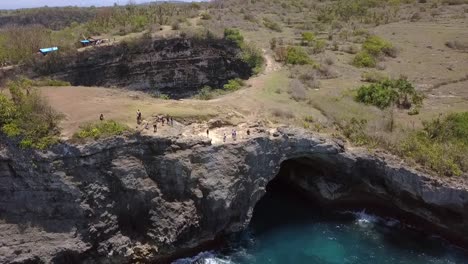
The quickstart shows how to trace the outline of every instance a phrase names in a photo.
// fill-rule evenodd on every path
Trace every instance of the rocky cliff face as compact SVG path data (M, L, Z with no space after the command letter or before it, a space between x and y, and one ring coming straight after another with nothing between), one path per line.
M283 129L271 134L259 128L250 139L231 144L213 145L202 139L143 137L115 138L83 145L64 144L46 153L33 153L20 151L3 143L0 158L0 263L124 263L141 262L164 263L168 261L167 257L210 241L224 234L241 230L248 223L256 203L265 192L265 187L284 166L279 176L307 193L327 203L356 201L365 203L377 201L392 205L413 216L425 219L448 234L466 239L468 232L468 188L432 178L389 160L344 148L340 143L296 130Z
M174 38L157 40L145 39L132 43L88 49L73 56L64 58L56 58L52 56L48 56L38 61L34 70L41 75L48 75L52 78L68 81L74 85L93 86L115 86L148 91L148 92L169 94L172 98L188 97L197 93L199 89L206 85L219 89L231 79L238 78L246 79L252 75L252 70L239 56L240 50L228 41L217 39L194 39Z

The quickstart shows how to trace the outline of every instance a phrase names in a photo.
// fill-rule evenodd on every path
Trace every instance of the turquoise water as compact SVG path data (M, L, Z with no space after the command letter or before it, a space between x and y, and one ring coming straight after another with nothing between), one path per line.
M205 264L225 263L234 264L332 264L353 263L368 264L400 263L417 264L468 263L468 254L437 237L422 234L410 229L402 228L399 222L393 219L380 218L371 214L366 213L364 209L352 212L327 212L307 204L293 195L286 193L268 193L257 205L252 222L248 230L232 237L226 247L217 251L203 252L196 256L176 261L177 264L186 264L190 263Z

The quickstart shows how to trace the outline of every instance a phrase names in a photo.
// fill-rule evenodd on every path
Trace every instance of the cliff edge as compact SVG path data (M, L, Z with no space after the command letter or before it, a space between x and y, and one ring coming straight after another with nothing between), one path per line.
M278 174L283 165L289 167L284 179L307 194L327 204L355 202L365 204L389 205L430 225L450 237L465 242L468 232L468 185L450 180L435 178L414 170L390 156L372 155L365 151L349 149L339 142L297 129L283 128L272 131L257 128L250 138L227 144L215 145L205 138L161 137L142 136L118 137L82 145L68 143L57 146L47 152L21 151L8 143L0 143L0 263L124 263L141 262L164 263L184 250L199 246L225 234L241 230L248 224L255 205L265 192L266 185Z

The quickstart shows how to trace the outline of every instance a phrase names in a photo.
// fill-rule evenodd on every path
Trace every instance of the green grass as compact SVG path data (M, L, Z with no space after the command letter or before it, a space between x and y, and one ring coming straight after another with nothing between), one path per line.
M453 113L442 119L438 118L423 124L424 129L414 132L399 145L398 150L400 155L413 159L418 163L442 176L458 176L464 173L468 172L468 112L463 112L459 113Z
M7 84L10 92L11 98L5 96L0 93L0 124L1 132L11 138L19 141L22 148L32 148L45 149L58 142L58 137L60 133L58 125L63 116L52 109L46 101L41 97L37 91L32 88L33 81L26 79L21 79Z
M117 135L121 135L125 132L130 130L127 126L112 120L105 120L107 121L102 121L94 123L90 123L82 126L79 131L74 134L72 138L79 139L98 139L105 138Z

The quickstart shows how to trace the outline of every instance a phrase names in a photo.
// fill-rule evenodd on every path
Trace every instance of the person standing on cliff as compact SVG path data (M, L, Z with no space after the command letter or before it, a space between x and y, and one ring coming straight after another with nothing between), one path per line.
M156 122L153 126L154 132L155 133L157 133L157 124Z
M142 115L139 109L137 111L137 124L140 124L141 122Z
M207 137L209 137L209 129L206 130Z

